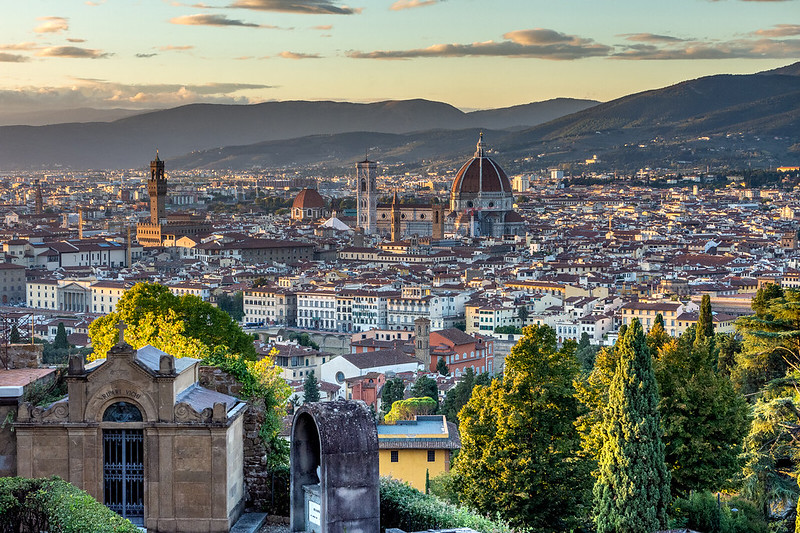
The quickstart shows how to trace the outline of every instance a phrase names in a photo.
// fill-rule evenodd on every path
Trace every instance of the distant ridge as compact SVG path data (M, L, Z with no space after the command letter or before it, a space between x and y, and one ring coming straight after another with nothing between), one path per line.
M0 126L0 170L59 165L75 168L130 168L142 165L157 146L167 158L203 149L302 137L314 134L333 134L360 131L383 133L404 133L437 129L461 129L471 127L501 128L528 127L595 105L596 101L561 99L516 106L511 111L504 109L465 113L448 104L420 99L363 104L325 101L297 101L271 102L249 105L195 104L139 114L111 122L58 124L43 126Z
M708 164L738 166L772 166L800 163L800 74L800 62L780 69L751 75L715 75L682 82L665 88L633 94L588 108L521 131L496 131L486 138L489 146L499 154L505 169L512 172L568 162L582 163L596 155L600 161L592 170L680 164ZM174 163L184 168L233 168L238 169L314 163L331 168L346 168L360 153L357 145L372 141L375 157L388 163L412 165L423 160L434 161L433 167L445 170L464 161L474 141L476 130L418 132L414 134L371 136L365 133L342 135L316 136L201 152L179 158ZM514 109L502 111L514 118Z

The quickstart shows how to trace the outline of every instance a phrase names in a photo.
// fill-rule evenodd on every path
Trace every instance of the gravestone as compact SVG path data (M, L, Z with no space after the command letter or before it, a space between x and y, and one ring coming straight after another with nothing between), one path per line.
M372 413L363 401L340 401L306 404L297 410L292 426L291 455L290 524L292 533L374 533L380 530L379 473L377 428Z

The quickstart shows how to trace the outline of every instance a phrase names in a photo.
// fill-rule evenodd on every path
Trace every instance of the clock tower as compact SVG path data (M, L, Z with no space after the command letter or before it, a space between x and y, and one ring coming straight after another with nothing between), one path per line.
M164 172L164 161L160 159L157 152L155 160L151 161L150 165L151 175L148 181L148 192L150 200L150 212L151 224L159 224L166 220L166 204L167 184Z

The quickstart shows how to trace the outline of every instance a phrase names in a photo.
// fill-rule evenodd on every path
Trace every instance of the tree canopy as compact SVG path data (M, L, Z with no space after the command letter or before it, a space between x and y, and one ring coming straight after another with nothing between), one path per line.
M320 397L319 384L314 372L314 370L311 370L306 377L304 381L304 403L320 402Z
M546 326L525 327L525 335L506 358L504 380L494 379L489 386L476 386L471 397L459 414L462 442L462 448L454 467L462 488L461 498L482 513L504 518L514 527L528 527L535 531L567 531L579 524L589 480L588 463L579 457L580 440L574 424L579 411L572 384L579 371L573 350L558 350L554 331Z

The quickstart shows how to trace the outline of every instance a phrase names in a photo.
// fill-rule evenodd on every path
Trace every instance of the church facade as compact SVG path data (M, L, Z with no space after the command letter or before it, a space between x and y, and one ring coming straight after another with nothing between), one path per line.
M240 516L244 506L243 454L243 420L246 404L231 396L200 387L198 383L200 360L188 358L178 359L150 346L136 350L122 341L110 350L106 358L85 366L79 356L71 357L67 376L68 396L44 408L25 403L20 406L15 424L17 455L17 475L28 477L59 476L87 492L113 510L151 532L179 532L186 531L227 532Z

